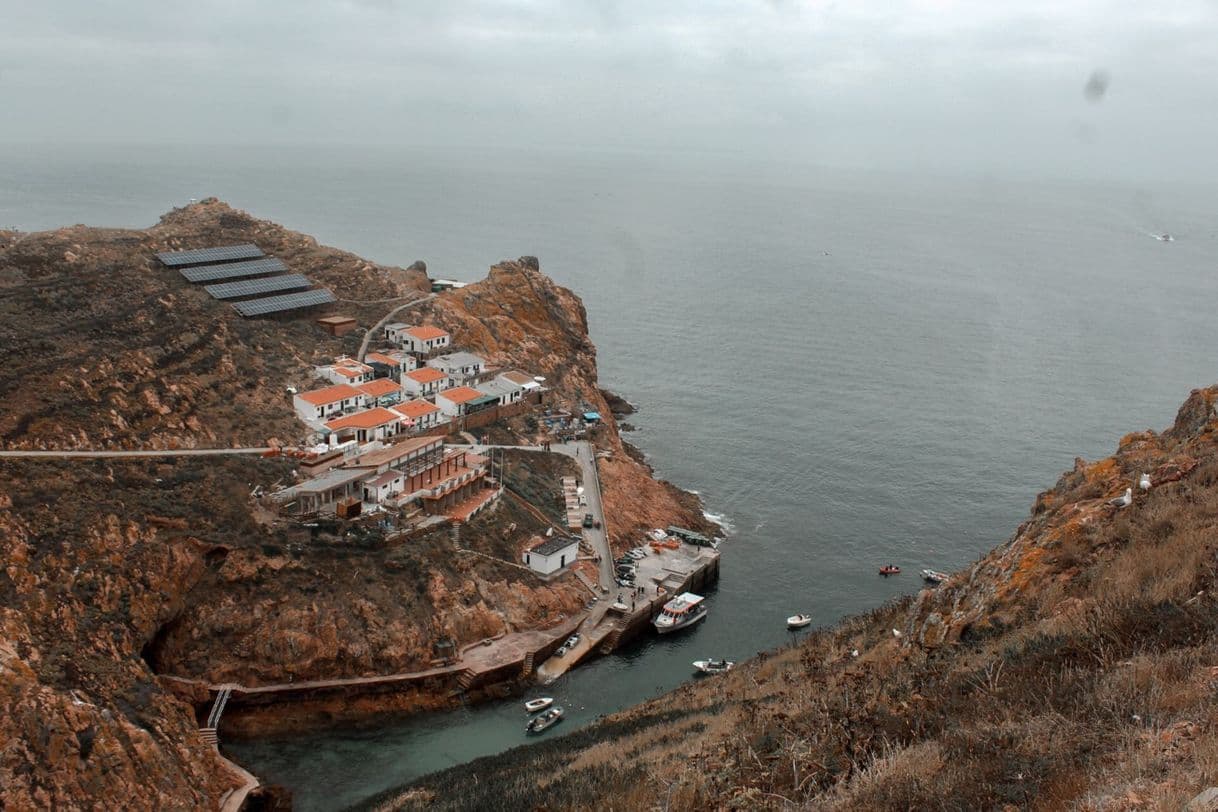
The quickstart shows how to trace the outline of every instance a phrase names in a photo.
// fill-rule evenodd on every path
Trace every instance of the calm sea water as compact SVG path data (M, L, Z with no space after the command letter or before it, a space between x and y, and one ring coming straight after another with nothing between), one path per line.
M1218 198L1213 187L1166 187L1012 182L822 171L703 158L462 155L461 159L388 152L176 148L132 150L9 150L0 156L0 225L36 229L68 224L147 226L170 207L208 194L384 263L426 260L434 275L474 280L495 260L535 253L546 272L584 297L604 385L640 405L633 440L647 452L661 475L702 494L709 509L734 528L706 624L674 639L650 639L574 672L549 691L572 712L561 731L656 694L690 678L690 660L705 656L741 658L788 640L782 618L806 610L824 624L916 587L912 574L884 581L874 573L880 563L958 569L1006 538L1026 514L1034 496L1077 456L1101 457L1129 430L1166 427L1190 388L1215 381L1212 305L1218 295ZM301 809L332 809L424 773L523 743L523 711L512 701L295 739L234 743L227 749L262 778L292 786ZM1152 238L1164 230L1177 235L1171 244Z

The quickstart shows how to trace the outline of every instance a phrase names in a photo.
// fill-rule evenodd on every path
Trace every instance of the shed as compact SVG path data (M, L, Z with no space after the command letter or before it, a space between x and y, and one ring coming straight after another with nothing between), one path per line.
M525 552L524 558L525 564L535 571L543 575L550 575L574 563L577 559L579 542L578 538L557 536L539 543Z
M331 335L336 336L342 336L354 330L357 326L357 322L353 317L338 315L334 315L317 319L317 323L324 330Z

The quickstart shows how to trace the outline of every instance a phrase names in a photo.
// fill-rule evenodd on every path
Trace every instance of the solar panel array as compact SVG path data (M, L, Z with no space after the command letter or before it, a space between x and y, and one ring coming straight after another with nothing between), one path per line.
M233 307L243 316L250 317L300 308L332 303L337 300L329 289L314 289L306 291L233 303Z
M199 283L238 278L286 271L287 267L281 259L271 257L249 261L187 268L180 271L187 280L193 283Z
M178 267L191 265L217 263L237 260L258 258L264 256L263 252L254 244L237 245L158 253L157 257L166 267Z
M309 288L311 284L306 277L301 274L288 274L260 279L237 281L205 286L204 290L213 297L222 300L268 293Z

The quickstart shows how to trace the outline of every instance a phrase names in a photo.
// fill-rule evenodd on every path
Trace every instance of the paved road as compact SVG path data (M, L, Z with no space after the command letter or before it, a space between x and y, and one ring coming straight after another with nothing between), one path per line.
M153 450L60 450L0 450L0 458L111 458L134 457L151 458L177 456L257 455L273 449L269 447L246 447L242 448Z
M392 309L379 321L371 328L367 331L362 341L357 357L358 361L363 361L372 337L380 332L384 325L394 316L401 311L421 303L435 298L436 294L432 293L399 306Z

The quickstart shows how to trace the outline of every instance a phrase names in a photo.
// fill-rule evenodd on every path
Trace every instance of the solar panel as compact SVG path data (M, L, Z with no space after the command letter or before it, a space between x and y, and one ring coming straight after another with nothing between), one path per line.
M337 301L331 291L327 289L315 289L306 291L233 303L233 307L243 316L249 317L306 307L330 303Z
M251 261L187 268L181 269L182 275L189 281L193 283L209 282L279 272L287 270L287 266L278 258L270 257Z
M237 245L158 253L157 257L166 267L179 267L187 265L204 264L262 257L264 253L254 244Z
M311 285L306 277L300 274L284 275L251 280L244 280L204 286L204 290L216 299L227 299L265 294L275 292L307 288Z

